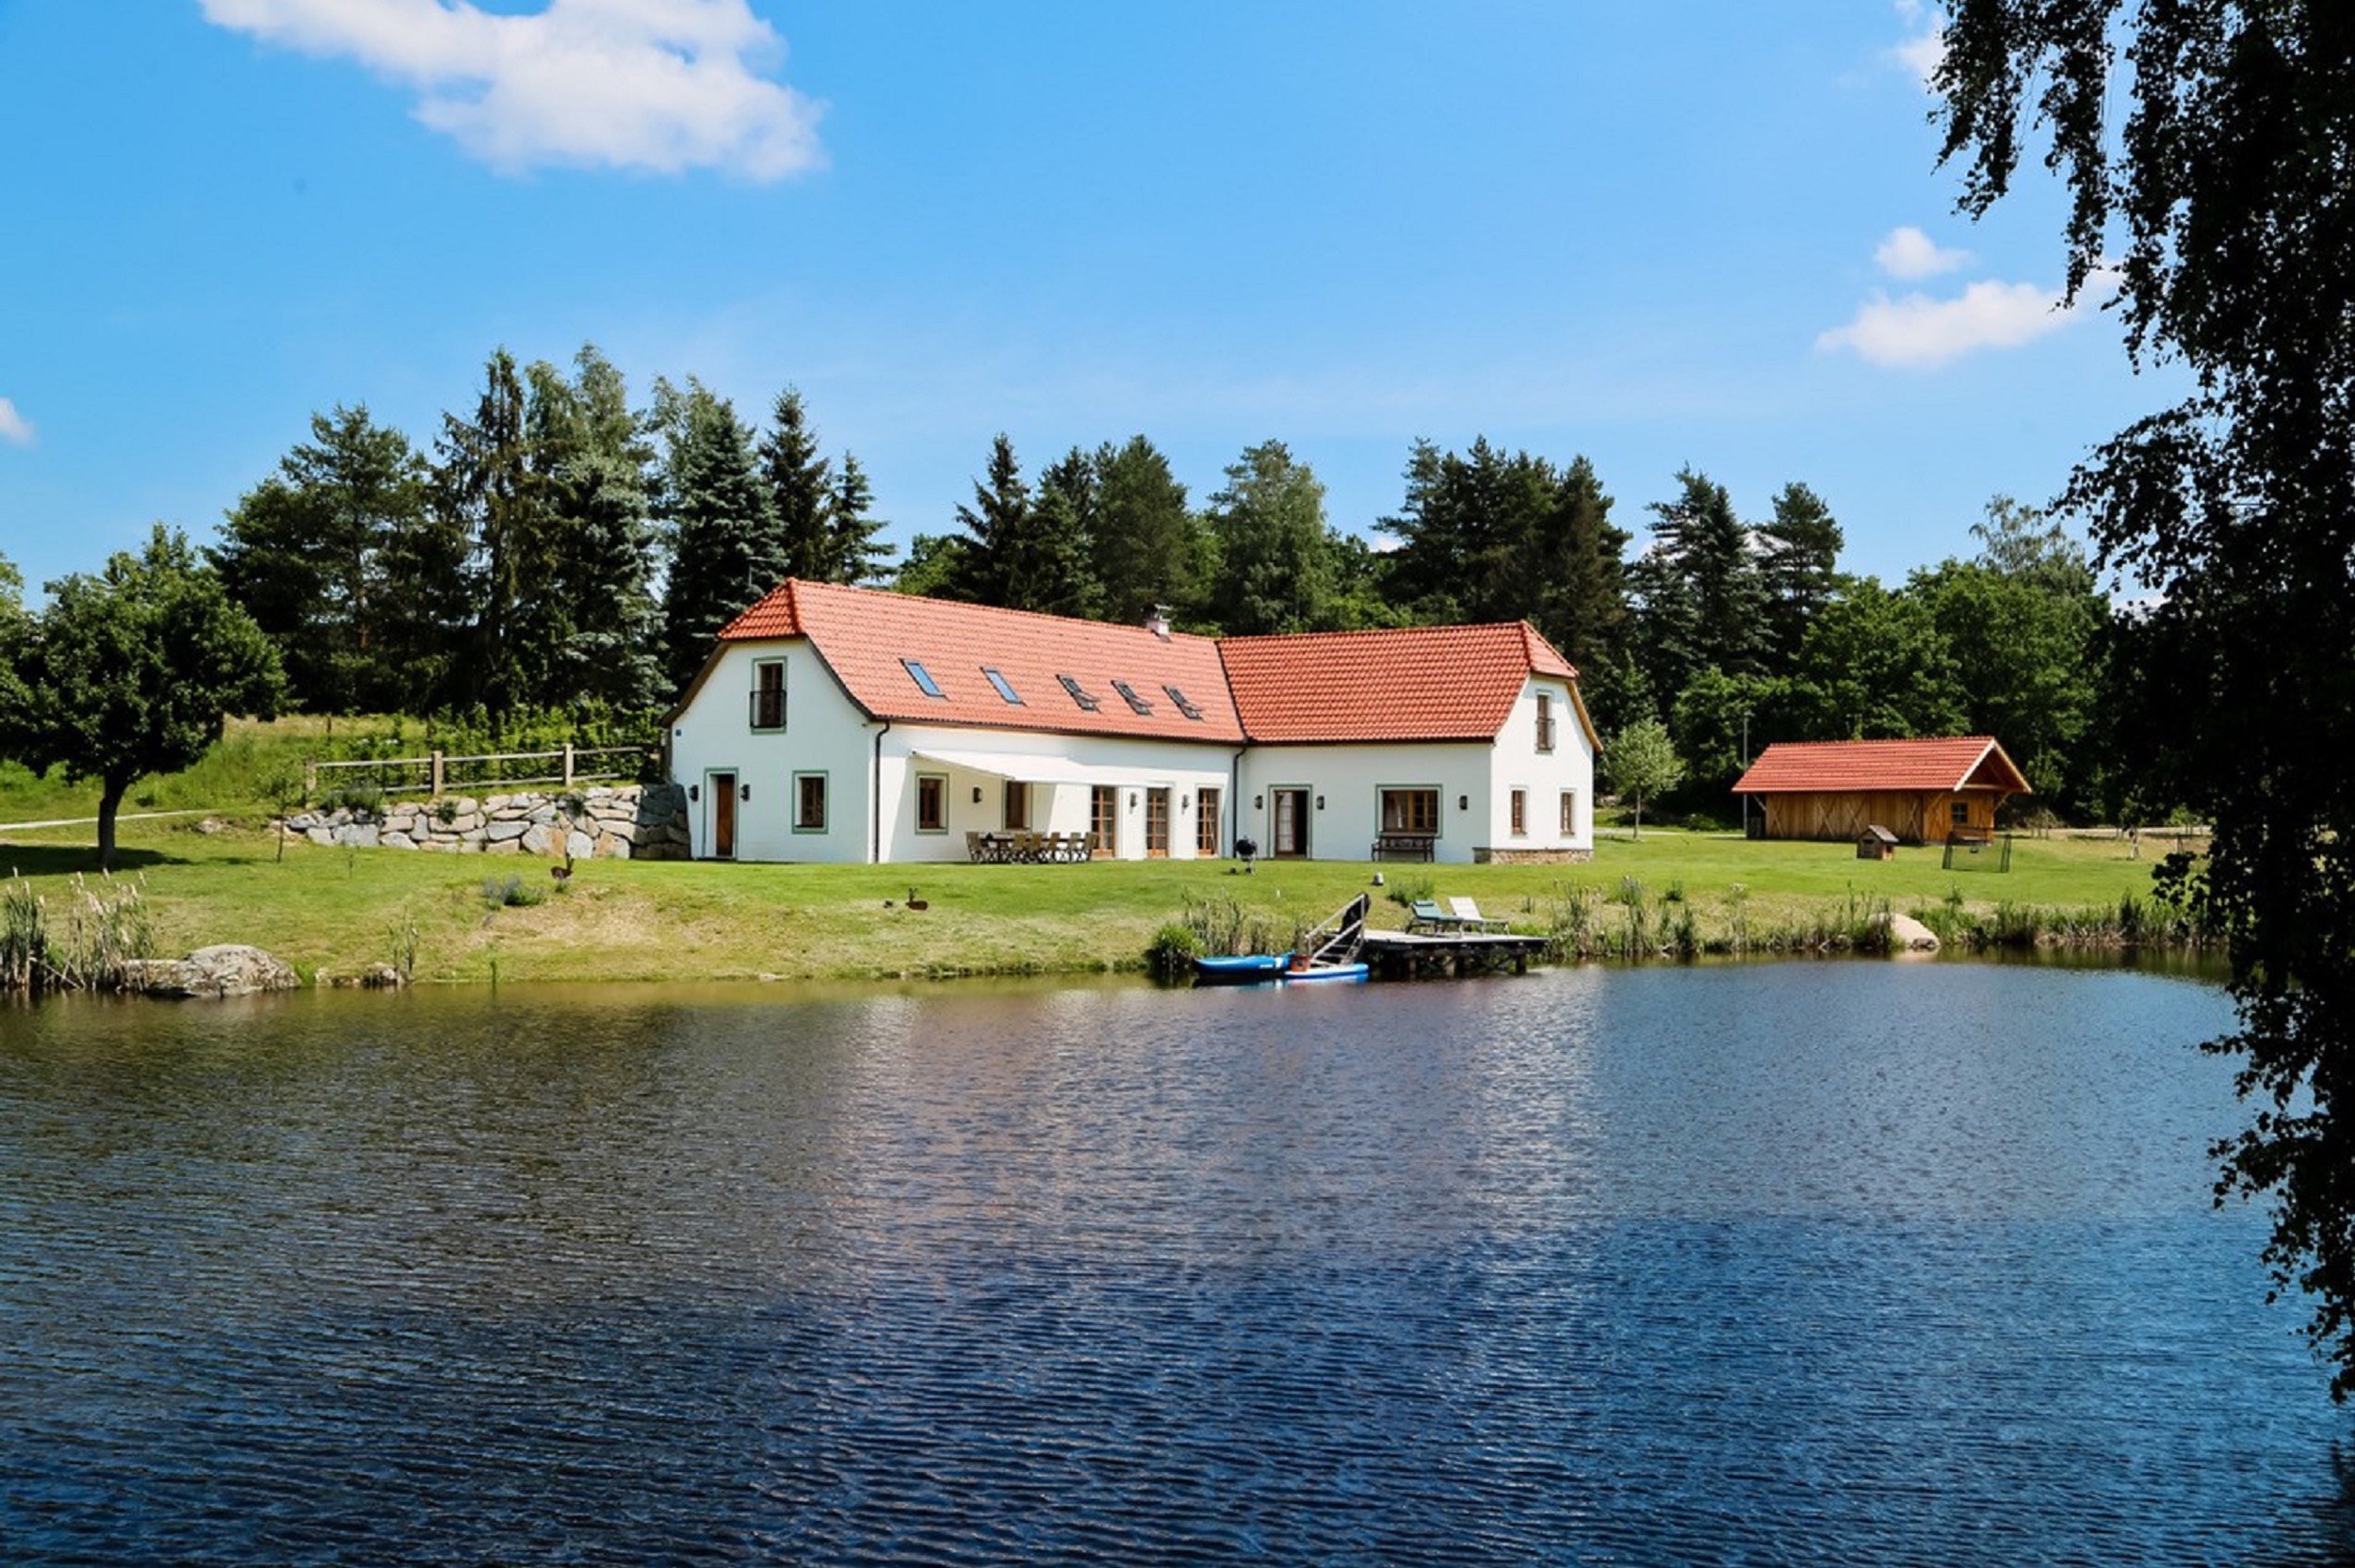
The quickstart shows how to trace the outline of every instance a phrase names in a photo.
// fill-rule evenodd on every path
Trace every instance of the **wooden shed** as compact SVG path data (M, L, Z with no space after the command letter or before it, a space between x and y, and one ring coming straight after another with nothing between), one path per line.
M2025 778L1995 739L1985 736L1944 738L1825 742L1786 742L1770 745L1735 784L1735 793L1759 799L1767 838L1859 842L1877 824L1907 843L1943 842L1953 833L1991 834L1998 807L2007 796L2030 793Z

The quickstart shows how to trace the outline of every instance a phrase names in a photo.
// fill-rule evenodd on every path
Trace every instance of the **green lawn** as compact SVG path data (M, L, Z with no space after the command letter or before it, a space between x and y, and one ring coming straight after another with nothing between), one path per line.
M1105 863L1063 866L840 867L717 864L583 863L560 893L543 860L286 846L283 864L260 816L248 805L215 821L178 819L123 824L123 874L142 880L161 952L226 941L256 943L310 973L346 973L398 958L413 932L419 980L840 978L995 973L1079 973L1136 964L1158 927L1179 916L1189 900L1227 899L1281 933L1318 921L1384 874L1389 894L1472 895L1486 912L1542 932L1573 885L1615 899L1631 878L1652 902L1675 892L1707 935L1729 929L1738 886L1750 930L1803 927L1861 897L1903 912L1940 906L1954 892L1979 913L2007 904L2115 910L2124 895L2147 896L2156 844L2136 859L2118 841L2019 838L2008 875L1944 873L1936 849L1901 849L1892 862L1859 862L1849 846L1750 842L1737 836L1647 830L1640 842L1607 838L1589 865L1433 866L1352 863L1264 864L1243 876L1226 863ZM57 908L92 864L89 829L0 834L0 871L17 868ZM549 896L534 907L508 907L485 896L512 879ZM1374 924L1402 926L1404 903L1377 895ZM27 816L0 795L0 821ZM905 908L912 885L929 909Z

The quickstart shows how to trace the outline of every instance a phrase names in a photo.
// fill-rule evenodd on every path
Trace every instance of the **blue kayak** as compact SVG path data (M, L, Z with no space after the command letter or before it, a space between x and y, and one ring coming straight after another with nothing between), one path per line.
M1293 984L1325 981L1363 981L1369 978L1370 968L1364 961L1346 963L1326 965L1297 969L1286 969L1280 977L1285 984Z
M1196 983L1259 983L1281 978L1292 956L1289 953L1277 955L1246 955L1196 958L1194 963Z

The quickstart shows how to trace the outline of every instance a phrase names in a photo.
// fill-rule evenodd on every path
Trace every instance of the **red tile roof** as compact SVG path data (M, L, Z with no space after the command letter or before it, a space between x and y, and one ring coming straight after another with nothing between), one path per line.
M722 642L805 636L857 704L872 717L902 721L1241 744L1242 734L1212 639L1176 633L1165 640L1151 630L847 587L788 579L721 631ZM903 661L919 662L944 695L935 699L923 692ZM1022 701L1019 705L1004 701L983 671L996 668ZM1073 700L1058 678L1070 675L1097 704L1092 713ZM1141 715L1112 686L1125 681L1152 711ZM1202 717L1188 719L1164 686L1177 686Z
M1490 740L1500 731L1533 671L1571 681L1571 712L1560 717L1594 736L1575 687L1576 671L1526 622L1215 639L985 606L789 579L723 629L722 641L806 637L857 703L872 717L906 721L1222 742L1313 743ZM983 667L997 668L1024 701L1008 704L988 683ZM1099 704L1090 713L1074 703L1057 677L1071 675ZM945 695L927 697L905 667L906 659L920 663ZM1154 711L1140 716L1112 686L1125 680ZM1163 687L1176 685L1203 716L1188 719Z
M1734 786L1735 793L1843 793L1886 791L1955 791L1967 784L2016 793L2030 793L2028 783L1997 741L1987 736L1956 737L1825 742L1784 742L1769 745Z
M1575 670L1525 622L1471 625L1224 639L1218 644L1245 732L1258 743L1323 743L1488 740L1498 735L1532 671L1575 680Z

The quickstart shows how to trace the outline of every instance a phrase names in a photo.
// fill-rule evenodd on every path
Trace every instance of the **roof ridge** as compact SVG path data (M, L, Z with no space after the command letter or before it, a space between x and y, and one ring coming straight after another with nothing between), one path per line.
M827 583L789 577L786 584L877 598L900 604L918 604L994 617L1010 617L1100 630L1137 632L1161 637L1145 623L1113 621L983 604L979 602L945 598L931 594L901 593L898 590L853 584ZM1173 629L1169 637L1213 642L1222 639Z

